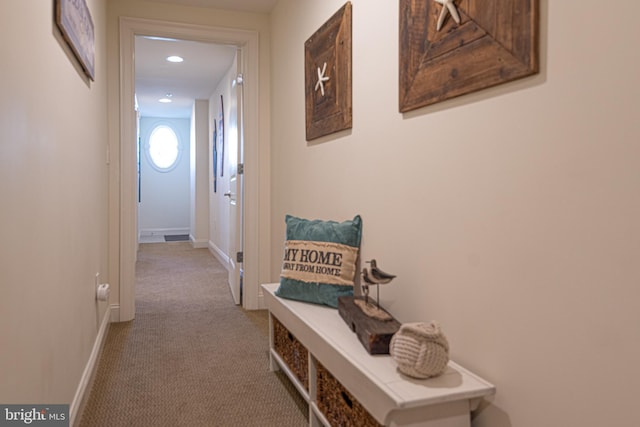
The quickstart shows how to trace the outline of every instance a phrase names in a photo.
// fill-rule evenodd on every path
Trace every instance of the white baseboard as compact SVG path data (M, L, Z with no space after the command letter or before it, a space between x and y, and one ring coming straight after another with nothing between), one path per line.
M258 308L259 310L263 310L267 309L266 303L265 303L264 299L264 295L261 293L258 297Z
M228 256L213 243L214 242L209 241L208 246L209 250L223 265L228 271L230 267L230 260ZM251 310L256 309L268 309L264 300L264 294L261 288L258 295L257 308L250 308Z
M93 348L88 361L86 365L79 384L69 410L70 426L76 425L76 421L79 421L78 417L82 412L83 406L87 399L91 388L90 386L92 382L106 336L112 315L110 306L103 316L94 344Z
M230 260L228 256L213 243L214 242L209 241L208 244L209 251L222 263L225 268L229 269Z
M139 229L139 237L163 236L166 235L176 235L189 234L189 228L149 228L145 229Z
M204 239L198 239L200 240L195 239L193 235L189 234L189 238L193 248L208 248L209 242L208 240Z
M110 322L113 323L120 322L120 305L118 304L111 304L110 307L111 316L110 317Z

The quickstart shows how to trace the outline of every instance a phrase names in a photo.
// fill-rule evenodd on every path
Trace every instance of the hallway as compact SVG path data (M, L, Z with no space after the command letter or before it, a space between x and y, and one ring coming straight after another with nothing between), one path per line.
M306 426L307 406L285 378L268 370L268 325L266 311L247 311L233 304L227 283L227 270L205 249L193 249L189 243L172 242L161 244L143 244L139 253L136 274L136 318L131 322L111 324L92 390L79 425L88 427L137 425L184 426Z

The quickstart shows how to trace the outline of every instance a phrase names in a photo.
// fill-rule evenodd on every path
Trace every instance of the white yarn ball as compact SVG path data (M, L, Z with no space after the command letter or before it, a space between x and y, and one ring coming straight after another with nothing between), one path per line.
M409 323L403 324L391 340L389 349L391 355L397 363L399 371L411 377L422 379L440 375L446 368L449 358L449 347L447 339L442 332L437 322L433 321L429 323Z

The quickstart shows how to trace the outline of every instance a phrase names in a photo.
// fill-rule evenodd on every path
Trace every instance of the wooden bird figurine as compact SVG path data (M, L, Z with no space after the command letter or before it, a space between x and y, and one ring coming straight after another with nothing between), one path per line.
M372 258L372 260L367 262L371 264L371 275L375 281L376 284L387 284L397 276L385 272L378 268L376 260Z
M374 285L376 284L370 277L367 269L363 267L362 272L362 276L364 283L361 285L362 289L365 299L365 303L368 304L369 287L370 285Z
M378 309L380 308L379 303L379 284L386 284L392 281L396 276L388 273L378 268L376 260L372 259L371 261L365 261L371 265L370 271L365 268L362 269L362 277L365 284L362 285L362 289L365 297L365 303L368 304L369 286L372 285L377 285L377 297L376 304Z

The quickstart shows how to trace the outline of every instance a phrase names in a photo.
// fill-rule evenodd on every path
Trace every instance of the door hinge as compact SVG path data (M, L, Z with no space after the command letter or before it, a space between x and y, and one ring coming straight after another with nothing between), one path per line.
M241 175L244 174L244 164L242 163L238 163L237 168L237 173Z
M237 252L236 257L236 262L241 263L243 262L243 252L241 251L242 252Z

